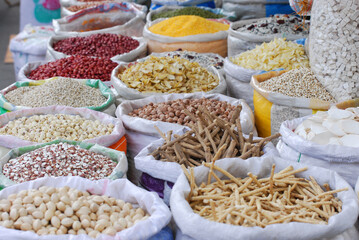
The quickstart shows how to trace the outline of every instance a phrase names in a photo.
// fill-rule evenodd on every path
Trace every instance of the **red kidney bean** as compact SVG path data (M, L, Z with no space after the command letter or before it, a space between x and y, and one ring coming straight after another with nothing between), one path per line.
M113 34L105 33L103 34L94 34L89 36L83 37L73 37L61 40L53 44L54 50L60 52L64 53L68 55L79 55L86 56L105 57L110 58L116 55L127 53L135 49L139 46L139 42L131 37Z
M40 80L49 78L57 76L66 77L76 78L81 79L99 79L102 81L110 81L111 72L118 64L107 58L95 58L84 56L77 55L75 56L71 56L67 58L63 58L40 66L30 72L27 77L33 80Z

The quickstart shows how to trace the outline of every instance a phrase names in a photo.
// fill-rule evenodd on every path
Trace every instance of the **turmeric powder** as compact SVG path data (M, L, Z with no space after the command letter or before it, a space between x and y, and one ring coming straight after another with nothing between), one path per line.
M208 20L202 17L186 15L174 17L165 20L153 25L148 29L153 33L173 37L182 37L192 35L201 34L216 33L216 32L228 30L229 26L228 24L221 23L214 21Z

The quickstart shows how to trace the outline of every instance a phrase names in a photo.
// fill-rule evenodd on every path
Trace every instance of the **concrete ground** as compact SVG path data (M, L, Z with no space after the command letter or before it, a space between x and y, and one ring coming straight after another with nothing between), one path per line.
M0 0L0 90L15 82L15 77L13 64L9 63L4 63L5 56L9 42L9 38L11 34L17 34L19 31L19 6L15 6L11 7L8 6L4 0ZM12 2L17 2L15 1L9 1Z

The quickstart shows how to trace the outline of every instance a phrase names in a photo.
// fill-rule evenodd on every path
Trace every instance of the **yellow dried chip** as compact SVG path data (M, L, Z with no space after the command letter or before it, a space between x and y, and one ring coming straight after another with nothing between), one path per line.
M261 70L270 71L275 69L282 68L286 70L296 69L302 67L309 68L309 62L308 58L305 53L303 45L298 44L291 41L286 41L285 38L279 38L275 39L268 43L264 43L260 45L256 46L256 48L242 53L237 56L229 59L234 63L244 68L257 70Z
M143 62L140 62L131 66L117 76L129 87L137 90L141 92L179 93L207 92L217 87L219 83L219 79L212 73L198 64L197 62L191 62L185 59L177 57L159 57L151 56Z

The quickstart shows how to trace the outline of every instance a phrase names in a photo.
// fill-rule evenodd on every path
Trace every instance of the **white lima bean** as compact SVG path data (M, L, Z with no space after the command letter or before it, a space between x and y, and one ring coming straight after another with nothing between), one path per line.
M132 226L138 222L146 219L150 216L144 209L138 208L134 208L131 203L127 203L122 200L106 196L91 195L87 192L83 192L67 187L58 188L48 187L42 187L38 189L24 190L16 194L12 194L6 199L0 199L0 226L8 228L26 231L31 231L39 235L57 234L55 235L68 234L76 235L85 234L95 238L102 234L114 236L116 233ZM44 197L49 198L45 204Z

